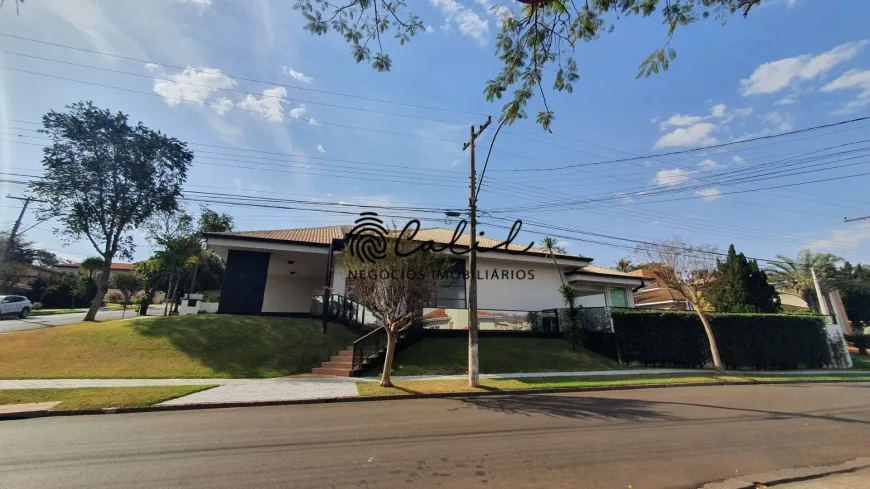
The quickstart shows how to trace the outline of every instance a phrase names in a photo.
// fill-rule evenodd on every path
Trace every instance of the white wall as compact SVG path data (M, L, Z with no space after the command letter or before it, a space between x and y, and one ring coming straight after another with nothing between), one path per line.
M316 293L322 293L322 289L324 277L320 275L316 276L296 274L291 275L287 269L291 268L287 263L286 257L279 253L273 253L270 258L261 312L306 313L310 311L311 297Z
M559 291L561 280L554 266L541 263L533 263L486 258L483 254L478 254L479 277L478 282L478 308L482 310L510 310L533 311L564 307ZM496 270L500 278L503 270L513 271L516 278L516 272L521 270L526 272L527 278L523 280L517 279L488 279L484 277L488 271L490 275ZM528 270L533 270L534 279L528 279ZM468 290L468 283L466 283L466 295Z

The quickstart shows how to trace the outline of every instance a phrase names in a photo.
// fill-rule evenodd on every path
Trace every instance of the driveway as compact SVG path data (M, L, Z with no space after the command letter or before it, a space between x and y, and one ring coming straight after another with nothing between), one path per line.
M866 441L870 435L870 383L694 387L611 392L410 400L46 418L0 422L0 486L20 489L169 487L247 489L275 487L389 489L547 488L646 489L695 488L710 481L810 465L828 465L870 455Z
M0 334L19 331L52 327L81 322L86 313L79 313L61 314L45 316L32 316L26 319L6 319L0 320ZM101 309L97 314L97 320L108 320L121 319L123 311L106 309ZM164 305L160 305L152 305L148 310L148 315L162 315ZM136 309L128 309L125 318L133 317L136 313Z

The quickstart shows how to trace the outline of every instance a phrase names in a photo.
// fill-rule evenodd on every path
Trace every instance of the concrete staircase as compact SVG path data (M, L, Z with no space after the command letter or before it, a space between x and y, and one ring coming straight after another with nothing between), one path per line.
M320 367L314 368L311 373L317 375L322 375L346 377L351 377L352 368L353 346L341 351L336 355L332 356L329 361L323 362Z

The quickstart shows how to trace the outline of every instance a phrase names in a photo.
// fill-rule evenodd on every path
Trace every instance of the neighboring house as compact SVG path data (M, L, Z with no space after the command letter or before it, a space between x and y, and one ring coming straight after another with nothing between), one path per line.
M803 299L796 295L788 293L779 292L781 303L782 310L786 311L801 310L809 310L810 308L808 304Z
M208 246L226 261L226 270L218 312L240 314L302 315L310 313L312 296L322 296L326 290L333 294L345 295L346 280L354 280L352 271L343 270L336 259L343 249L345 236L353 226L330 226L326 227L263 231L249 231L207 234ZM543 250L535 248L520 254L510 254L502 249L478 253L478 308L482 311L511 311L520 316L526 312L565 307L559 291L563 278L577 290L577 304L585 307L634 307L633 290L643 285L646 279L620 272L590 265L591 257L557 255L558 272L551 257ZM450 270L454 278L443 279L430 307L445 310L445 316L453 317L449 310L464 310L467 306L466 254L460 256L445 251L453 262ZM453 236L453 229L420 229L415 240L448 244ZM466 233L456 243L456 250L467 249L470 239ZM494 247L499 241L482 236L479 240L481 247ZM450 320L443 317L432 317L434 323L446 325ZM511 251L521 251L525 246L511 244ZM492 318L493 329L499 318ZM514 321L502 321L507 325Z
M640 269L628 273L633 276L643 278L647 280L646 285L634 291L634 297L635 307L646 309L689 310L691 310L691 306L688 300L679 292L669 287L653 272L649 270Z
M134 273L134 268L132 263L112 263L110 271L110 278L120 274L125 274ZM57 270L66 273L85 275L85 271L81 268L81 264L77 263L66 263L62 264L58 264L55 268ZM99 271L95 271L94 276L98 275Z
M58 270L37 265L29 264L31 265L26 265L26 269L24 277L14 286L14 290L24 293L31 290L31 284L33 280L41 275L55 274L60 273Z

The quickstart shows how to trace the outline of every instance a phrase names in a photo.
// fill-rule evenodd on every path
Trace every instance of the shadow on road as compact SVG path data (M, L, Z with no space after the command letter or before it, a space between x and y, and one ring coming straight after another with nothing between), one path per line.
M510 414L533 415L543 415L575 419L586 419L593 418L604 419L637 420L651 419L660 420L678 420L683 418L676 417L657 411L654 407L656 403L629 399L620 399L566 396L543 394L538 395L529 394L518 396L509 396L466 398L462 402L473 407Z

